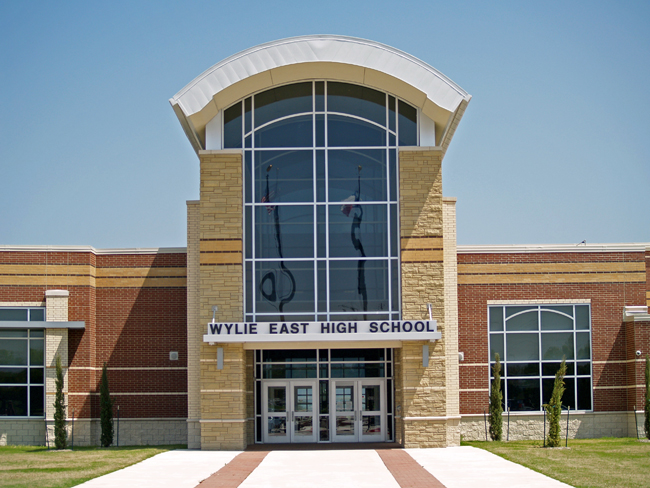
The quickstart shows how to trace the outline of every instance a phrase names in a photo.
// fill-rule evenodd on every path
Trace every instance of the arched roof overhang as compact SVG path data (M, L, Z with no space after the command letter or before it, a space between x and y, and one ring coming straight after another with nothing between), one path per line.
M205 147L205 125L224 108L253 93L287 83L313 79L326 79L360 84L391 93L417 107L435 123L436 146L447 146L471 96L447 77L429 65L408 54L383 44L358 38L328 35L312 35L279 40L256 46L234 55L216 64L197 77L169 100L189 140L197 152Z

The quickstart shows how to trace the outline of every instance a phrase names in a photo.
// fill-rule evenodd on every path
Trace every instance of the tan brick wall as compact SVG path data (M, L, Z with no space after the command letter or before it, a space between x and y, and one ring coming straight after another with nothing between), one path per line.
M242 158L241 151L204 151L200 152L201 170L201 195L199 209L199 315L198 320L200 360L200 393L201 449L243 449L252 439L253 390L252 385L252 359L241 344L205 344L199 337L205 333L205 325L212 320L212 305L218 305L217 320L222 321L243 321L243 249ZM222 370L217 369L217 347L224 347L224 366Z
M63 371L64 381L64 402L67 407L68 403L68 368L69 364L68 349L68 329L45 329L45 413L46 419L54 419L54 406L56 390L55 382L56 378L56 356L60 357ZM64 290L49 290L45 292L46 298L46 321L64 322L68 321L68 306L69 292ZM66 408L66 416L70 415Z
M400 408L396 425L396 439L406 447L440 447L458 444L455 426L459 419L449 419L450 414L457 415L458 403L456 396L452 395L452 404L448 406L448 372L457 386L457 363L448 361L454 350L457 358L457 314L452 307L446 306L445 286L453 286L451 275L455 268L455 260L449 255L455 252L455 217L452 211L447 210L446 223L443 214L441 152L440 148L401 148L400 153L400 198L402 317L406 320L428 318L427 303L432 304L433 318L437 320L442 339L434 342L418 341L405 341L401 351L396 354L396 403ZM429 367L423 366L423 345L429 345ZM445 222L451 235L446 238L444 234ZM448 331L447 318L450 322Z
M447 406L446 415L451 418L447 425L448 441L450 445L460 445L460 431L459 427L460 417L458 345L458 304L457 271L456 220L455 198L443 198L443 232L444 254L444 273L445 325L446 329L445 346L447 390Z
M188 408L187 441L189 449L197 449L201 447L201 431L199 422L201 410L200 399L200 350L204 329L199 318L200 284L199 259L200 205L198 201L187 201L187 309L188 385Z

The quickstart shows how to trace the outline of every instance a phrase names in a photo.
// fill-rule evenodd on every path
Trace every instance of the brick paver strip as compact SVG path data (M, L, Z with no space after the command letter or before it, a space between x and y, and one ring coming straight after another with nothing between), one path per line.
M401 488L445 488L445 486L423 467L418 463L406 452L400 449L384 449L376 451Z
M200 483L196 488L237 488L258 466L267 455L269 451L246 451L241 453L234 458L227 464L211 476Z

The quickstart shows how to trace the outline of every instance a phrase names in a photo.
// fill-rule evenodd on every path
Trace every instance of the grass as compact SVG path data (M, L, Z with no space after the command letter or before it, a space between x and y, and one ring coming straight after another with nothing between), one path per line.
M136 463L158 454L172 449L185 448L186 446L125 447L113 448L83 447L75 447L73 451L57 451L35 446L7 446L0 448L0 487L7 488L30 488L36 486L44 488L67 488Z
M506 459L525 466L550 477L579 488L596 487L608 488L621 487L630 488L650 486L650 442L641 442L634 438L602 438L592 439L569 440L568 448L544 449L541 441L479 442L475 441L465 442L461 444L484 449Z

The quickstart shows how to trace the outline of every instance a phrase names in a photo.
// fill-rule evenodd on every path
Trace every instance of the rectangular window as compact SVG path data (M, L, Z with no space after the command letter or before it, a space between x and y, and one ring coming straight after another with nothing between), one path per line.
M489 306L488 311L489 348L490 352L490 380L497 352L502 363L502 372L505 407L513 411L539 411L550 399L555 375L563 359L566 359L567 371L564 379L566 388L561 404L574 410L592 410L592 367L590 305L586 304L554 305L511 306L507 305Z
M40 329L20 329L2 328L2 322L8 321L43 322L45 314L44 308L7 307L0 309L0 417L10 416L21 417L44 417L44 380L45 376L44 367L45 352L44 347L44 331Z

